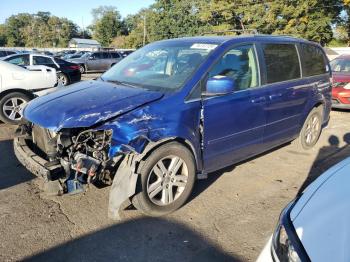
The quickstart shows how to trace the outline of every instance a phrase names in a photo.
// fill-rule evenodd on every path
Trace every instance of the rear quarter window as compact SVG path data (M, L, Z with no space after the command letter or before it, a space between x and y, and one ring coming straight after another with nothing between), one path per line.
M301 77L299 59L296 47L294 44L263 44L262 46L266 67L266 80L267 84L278 82L286 81L296 79Z
M309 76L313 76L327 73L327 68L326 59L322 50L318 47L313 45L301 43L300 46L301 51L301 55L303 62L303 76L307 77Z

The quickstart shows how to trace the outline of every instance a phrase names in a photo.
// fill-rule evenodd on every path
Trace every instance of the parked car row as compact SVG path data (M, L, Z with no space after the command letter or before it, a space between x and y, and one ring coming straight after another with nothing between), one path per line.
M68 61L79 65L80 71L82 73L84 73L94 71L103 72L107 70L124 58L119 52L113 51L111 52L88 52L77 58L70 58L66 60Z
M7 123L18 124L22 117L22 110L26 103L28 103L31 99L35 97L34 93L46 89L54 87L57 81L56 70L46 66L28 66L26 69L0 60L0 120Z
M63 85L65 86L77 82L81 81L81 74L79 69L79 65L72 63L66 61L61 59L39 54L17 54L6 57L2 60L19 66L26 67L34 65L41 65L50 67L56 69L57 73L58 85Z

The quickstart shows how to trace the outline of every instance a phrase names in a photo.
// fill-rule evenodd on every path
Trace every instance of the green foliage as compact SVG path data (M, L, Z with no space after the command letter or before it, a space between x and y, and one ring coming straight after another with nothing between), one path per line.
M48 12L39 12L36 14L31 14L23 13L9 17L0 29L0 45L27 47L66 47L71 38L79 36L77 25L65 18L60 18L52 15Z
M1 24L0 25L0 46L5 46L7 42L6 28L5 25Z
M155 0L155 4L141 10L136 14L128 16L122 20L117 8L112 6L101 6L92 10L93 22L89 28L92 33L92 37L99 41L103 46L113 45L117 47L135 48L140 47L144 44L158 40L179 37L199 35L215 35L218 31L254 29L263 34L286 34L308 39L325 45L335 38L341 41L350 43L350 0L231 0ZM34 15L24 13L12 16L7 19L5 24L0 26L0 45L17 46L66 46L71 37L91 37L88 31L80 32L75 24L66 19L53 16L47 12L39 12ZM241 34L232 32L220 34Z
M102 6L92 10L92 14L94 18L94 21L91 27L93 33L93 37L100 42L102 46L109 46L112 42L114 37L121 35L123 29L123 25L120 14L117 9L118 8L106 6Z

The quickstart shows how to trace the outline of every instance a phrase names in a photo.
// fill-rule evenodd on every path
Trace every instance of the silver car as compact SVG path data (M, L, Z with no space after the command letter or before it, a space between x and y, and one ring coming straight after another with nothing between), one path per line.
M78 64L80 67L80 72L83 73L91 71L96 71L103 72L107 70L120 61L123 57L119 52L114 51L110 52L103 51L99 51L97 52L90 52L85 54L79 58L72 59L68 59L67 61Z

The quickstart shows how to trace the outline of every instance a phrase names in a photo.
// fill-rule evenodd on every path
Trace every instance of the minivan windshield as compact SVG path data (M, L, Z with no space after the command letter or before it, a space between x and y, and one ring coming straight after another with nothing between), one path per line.
M179 89L183 86L185 82L194 72L198 67L207 57L211 51L217 47L216 44L177 42L161 42L148 45L134 52L125 58L101 76L101 80L140 87L156 91L174 91Z

